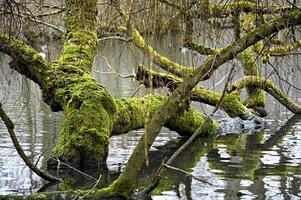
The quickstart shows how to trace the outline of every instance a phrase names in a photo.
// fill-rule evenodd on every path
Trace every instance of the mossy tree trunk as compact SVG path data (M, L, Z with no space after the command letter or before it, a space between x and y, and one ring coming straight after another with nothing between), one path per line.
M59 157L64 160L78 165L87 160L98 162L106 158L108 151L109 138L112 128L112 123L116 109L116 105L114 100L104 87L100 86L91 76L91 69L97 43L96 28L97 4L97 0L80 1L82 0L66 0L66 30L63 49L57 61L50 65L50 69L47 74L46 86L47 90L47 95L54 95L55 103L62 107L65 116L65 120L61 130L59 143L55 148L52 155L54 157ZM54 99L46 95L45 100Z
M238 59L241 61L243 71L245 76L258 76L260 75L259 71L259 67L257 64L257 60L256 55L253 49L255 47L250 47L238 55ZM255 110L262 110L265 106L265 94L260 88L252 86L249 86L245 89L247 89L248 97L245 101L244 103L246 106ZM241 13L242 22L240 25L241 32L242 36L247 35L248 33L256 28L256 15L252 13L244 14L246 13ZM262 116L266 116L265 112L259 112L263 114L262 115Z

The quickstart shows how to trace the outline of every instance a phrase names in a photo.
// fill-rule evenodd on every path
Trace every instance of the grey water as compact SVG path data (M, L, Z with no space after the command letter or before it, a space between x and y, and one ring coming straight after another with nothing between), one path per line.
M152 196L154 200L207 199L301 199L301 117L293 115L270 96L267 94L267 106L269 127L263 130L231 134L226 134L217 138L199 138L171 164L186 171L195 176L212 184L206 183L185 175L179 171L167 170L165 177ZM0 54L0 100L5 110L15 124L15 131L22 146L28 156L36 163L38 167L45 168L45 164L57 140L64 114L51 112L49 108L42 100L41 93L37 85L9 69L10 57ZM100 173L102 181L100 187L106 185L118 176L142 134L144 129L137 130L120 136L115 136L110 139L110 148L107 163L107 169L88 171L83 172L95 178L88 177L73 170L70 175L57 172L57 175L64 177L64 183L46 188L46 183L27 168L15 150L4 125L1 120L0 125L0 194L29 194L39 191L45 191L70 188L92 188ZM137 91L140 84L132 78L123 78L119 75L132 75L139 64L151 65L150 61L131 44L119 41L104 41L99 44L92 71L94 78L104 85L117 98L123 97L140 96L150 93L162 92L167 93L165 89L150 89L142 88ZM301 102L299 91L285 82L292 83L296 88L301 88L300 73L298 57L289 56L282 59L278 58L272 59L272 65L266 64L261 67L261 73L270 79L296 101ZM149 156L150 163L148 167L142 170L141 175L138 181L140 186L147 184L164 158L169 156L187 139L179 137L176 133L163 128L151 149ZM165 55L183 64L195 67L201 64L204 58L193 53L181 51L179 43L171 38L156 43L157 48ZM235 66L237 78L242 74L238 61L234 60L219 69L211 79L202 83L206 88L222 91L226 80L225 76L231 66ZM58 55L60 44L51 44L48 54L52 60ZM198 103L192 105L202 112L210 115L213 107ZM228 118L221 110L215 114L216 119Z

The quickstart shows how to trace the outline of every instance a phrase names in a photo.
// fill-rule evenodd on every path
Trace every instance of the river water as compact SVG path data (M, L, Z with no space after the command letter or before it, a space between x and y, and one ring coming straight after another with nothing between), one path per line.
M271 97L267 95L267 108L269 115L266 120L270 126L264 130L248 131L233 134L228 133L216 138L197 139L172 165L185 170L197 177L210 183L199 181L174 170L168 170L161 184L154 192L152 197L156 200L201 199L301 199L301 117L293 115ZM9 56L0 55L0 99L5 110L15 124L15 131L22 146L28 156L41 168L45 168L45 163L51 151L57 140L59 131L63 120L63 113L52 113L49 108L42 100L39 88L32 82L19 75L8 68ZM56 173L65 178L65 182L60 185L49 186L27 168L18 155L12 144L4 124L0 121L0 194L28 194L38 191L47 191L70 188L91 188L101 172L101 186L108 184L120 173L144 130L138 130L122 135L111 138L109 156L107 162L107 168L84 172L95 178L89 177L73 170L68 174ZM149 65L149 61L131 44L118 41L104 41L99 46L93 68L94 77L102 84L117 98L122 97L141 96L147 93L167 92L163 89L157 90L143 88L135 92L139 85L136 81L130 78L121 78L118 74L127 75L133 73L138 65L142 63ZM272 60L273 66L267 64L262 67L262 73L267 76L297 101L301 102L299 92L281 80L283 78L301 89L299 65L299 60L295 56L282 59L277 58ZM152 147L149 157L150 165L142 171L141 176L138 181L140 186L147 184L161 162L163 158L170 156L186 140L164 127ZM165 41L156 43L158 49L166 55L175 59L181 63L195 67L205 59L190 52L181 51L177 42L170 38ZM239 66L238 61L232 61L220 69L211 80L202 84L211 89L222 90L227 72L232 65ZM196 108L209 115L213 108L209 106L197 103L192 103ZM49 48L50 57L55 58L58 53L59 45L52 44ZM215 116L217 119L226 118L224 112L218 111ZM241 70L236 66L237 75L241 75Z

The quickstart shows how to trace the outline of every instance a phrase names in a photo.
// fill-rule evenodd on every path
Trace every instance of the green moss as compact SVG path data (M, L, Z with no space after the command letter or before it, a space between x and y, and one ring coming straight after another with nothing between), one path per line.
M32 80L42 87L45 84L43 84L45 77L45 71L47 71L49 67L45 61L33 48L19 40L16 39L6 34L0 34L1 48L0 48L2 52L7 54L11 56L16 62L17 63L13 66L12 66L15 70L24 75L28 78Z
M167 127L172 130L176 130L180 135L185 136L190 136L190 134L195 132L199 127L203 125L203 127L201 135L204 134L208 135L213 133L218 130L219 125L214 121L209 120L211 121L206 120L206 116L204 114L200 113L194 109L193 108L189 108L188 110L183 112L183 113L184 114L179 117L177 116L168 120L166 124Z
M249 96L248 99L247 99L242 103L245 105L250 108L253 108L257 106L260 107L265 107L265 95L264 91L258 88L255 88L254 90L253 88L255 87L251 88L253 89L251 92L249 92Z
M86 161L91 161L96 163L106 158L108 151L109 138L111 134L113 120L116 110L116 105L112 96L107 92L105 88L97 84L91 75L91 69L97 41L96 32L97 0L82 1L78 0L73 1L67 0L66 5L67 10L66 23L67 30L65 36L64 47L57 61L53 63L47 72L46 91L53 95L56 102L60 105L64 112L65 116L65 120L61 131L59 143L54 150L52 156L75 163Z
M133 192L134 188L134 183L133 185L132 180L118 179L108 186L108 187L101 189L90 191L91 190L87 191L81 190L79 194L80 195L84 195L88 192L89 192L89 196L87 197L88 199L92 198L93 200L94 198L96 199L108 197L112 198L113 197L117 196L125 198L129 197Z
M113 129L112 133L115 134L125 133L129 131L134 129L143 128L147 120L151 118L156 111L167 101L167 97L162 95L147 95L141 98L119 99L116 102L117 106L117 110L113 125ZM189 108L185 111L184 111L175 117L167 121L164 126L170 129L175 131L181 135L185 136L189 136L193 134L198 127L204 122L205 116L197 111L193 108ZM211 132L214 128L212 126Z
M251 117L252 113L252 111L244 106L243 105L240 100L239 94L233 93L229 94L224 95L224 99L220 105L223 110L231 117L239 117L242 119L247 119Z
M113 117L116 111L116 106L114 101L110 94L102 87L95 84L95 82L91 79L90 81L78 82L70 85L74 86L68 89L62 90L65 94L69 92L70 99L65 99L64 108L65 119L60 136L60 140L54 151L52 156L56 157L57 156L61 157L66 160L73 158L98 161L106 157L108 150L107 148L112 128L112 123Z
M161 55L156 51L149 45L148 45L144 39L136 29L132 30L128 30L123 27L119 28L124 31L132 38L132 42L146 55L150 57L152 61L163 69L167 71L171 72L180 77L184 77L190 74L194 71L194 69L189 67L184 66L172 61L166 57Z
M258 67L256 63L256 57L251 47L250 47L243 52L239 54L239 58L242 64L244 75L249 76L259 76L259 71ZM244 103L247 107L252 108L257 107L255 106L264 107L265 105L265 95L263 91L259 88L256 86L247 86L248 98Z
M91 0L81 1L77 0L75 1L71 0L67 0L66 3L66 8L68 8L67 12L66 10L67 15L66 19L67 33L68 33L75 30L96 30L96 23L97 9L97 5L96 7L97 1L95 0Z
M239 94L232 93L230 94L225 94L222 101L220 102L221 97L221 94L217 93L218 92L211 91L201 87L197 87L192 91L194 99L192 100L197 100L206 103L210 105L215 106L219 103L219 108L223 110L231 117L239 117L243 119L247 119L251 117L253 115L252 114L251 110L247 108L241 103L240 99Z
M245 76L259 76L259 66L258 68L256 61L257 63L256 56L254 50L261 51L263 47L264 46L262 41L260 41L256 43L254 47L250 47L248 48L238 55L238 57L242 64L243 71ZM259 88L255 86L247 86L247 88L248 98L244 101L244 105L245 105L250 108L260 107L264 107L265 105L265 95L263 91ZM243 16L242 15L242 19L241 26L245 32L243 33L246 34L252 31L256 28L256 17L253 13L249 13Z
M272 48L270 48L268 52L271 54L280 53L280 54L283 53L287 53L297 50L299 47L300 49L301 44L301 40L298 40L292 43L287 45L279 46Z

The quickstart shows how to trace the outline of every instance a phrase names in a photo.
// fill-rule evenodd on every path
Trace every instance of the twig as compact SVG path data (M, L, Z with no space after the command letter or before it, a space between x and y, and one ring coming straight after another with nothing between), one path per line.
M268 55L272 56L276 56L275 57L277 56L280 57L285 56L296 55L300 55L301 53L301 52L289 52L287 53L272 53Z
M61 10L58 10L50 12L37 14L33 17L45 17L53 15L56 15L61 13L65 11L64 9L59 9Z
M79 198L79 199L83 199L87 196L94 190L95 190L95 189L99 183L101 179L102 175L100 174L96 182L92 188L84 195L80 197Z
M44 154L48 148L48 144L47 146L40 154L35 164L36 167L41 158Z
M21 17L27 19L36 23L44 25L54 29L54 30L58 30L56 31L63 33L64 31L58 27L52 24L38 20L34 18L29 16L30 15L24 15L20 13L8 12L6 11L7 13L15 15L19 17ZM2 9L1 12L4 12Z
M179 168L174 167L166 164L164 163L162 163L163 166L170 169L177 171L178 171L185 174L186 175L191 177L194 178L194 179L207 184L214 186L215 185L205 180L201 179L197 177L196 177L190 173L189 173L186 171Z
M79 170L71 166L66 163L63 162L57 158L57 160L51 157L49 158L55 160L58 162L58 166L61 164L79 173L85 176L90 179L94 180L98 180L97 179Z
M108 73L116 73L119 77L124 78L134 78L135 76L135 74L134 73L130 74L126 74L126 75L121 74L114 69L113 68L110 64L106 57L104 56L102 56L110 70L112 71Z
M145 85L141 84L138 86L138 87L133 93L130 97L131 97L131 98L135 96L138 91Z
M292 6L292 7L297 9L300 10L301 10L301 8L300 8L295 4L291 2L288 0L285 1Z
M105 37L98 39L98 42L102 42L102 41L114 39L123 41L128 42L130 42L132 40L129 38L118 36L107 36L109 37Z

